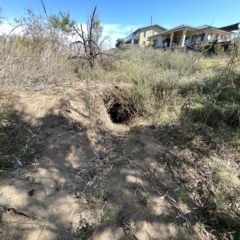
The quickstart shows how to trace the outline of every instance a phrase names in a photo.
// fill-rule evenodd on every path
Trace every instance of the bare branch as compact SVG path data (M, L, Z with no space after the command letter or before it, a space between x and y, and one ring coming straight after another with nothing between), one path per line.
M103 42L107 40L107 37L103 38L99 44L99 40L103 29L103 27L98 19L96 11L97 11L97 7L95 7L92 14L87 22L87 28L86 33L84 32L82 24L80 25L80 29L79 29L75 26L73 26L74 31L75 31L80 39L81 40L73 43L81 43L84 49L84 54L86 55L82 58L85 58L89 63L91 68L94 68L95 64L95 60L96 60L98 56L100 56L102 61L102 56L108 54L103 53L101 49L101 44L102 46Z

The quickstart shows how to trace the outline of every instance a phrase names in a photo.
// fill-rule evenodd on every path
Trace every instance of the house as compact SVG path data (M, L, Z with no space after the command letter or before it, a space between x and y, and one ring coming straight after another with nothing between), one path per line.
M232 33L232 38L237 38L239 37L240 29L240 24L239 22L237 23L223 27L219 28L222 30L227 31Z
M165 31L155 35L149 37L149 41L153 41L154 43L154 47L172 47L175 45L180 45L181 47L186 46L203 45L208 44L215 41L222 42L230 41L231 37L231 31L229 31L227 27L221 28L217 28L207 25L203 25L198 27L194 27L189 25L184 24Z
M162 32L166 31L167 29L159 25L155 24L155 25L148 26L140 28L135 31L127 37L124 40L124 46L126 47L137 46L141 46L148 45L149 43L149 37L155 35L159 34ZM130 45L132 46L129 46Z

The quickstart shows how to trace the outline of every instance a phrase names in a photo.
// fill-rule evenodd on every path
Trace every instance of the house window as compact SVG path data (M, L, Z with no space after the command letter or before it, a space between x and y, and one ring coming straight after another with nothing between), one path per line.
M145 45L145 41L143 41L143 45Z
M146 36L146 31L144 31L144 39Z

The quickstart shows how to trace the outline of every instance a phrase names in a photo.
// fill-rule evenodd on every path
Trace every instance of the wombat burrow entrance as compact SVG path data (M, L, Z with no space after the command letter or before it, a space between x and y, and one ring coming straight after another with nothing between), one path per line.
M113 123L120 124L125 124L129 122L133 117L134 116L134 112L133 108L129 102L123 90L118 87L114 87L106 92L103 100L110 118Z

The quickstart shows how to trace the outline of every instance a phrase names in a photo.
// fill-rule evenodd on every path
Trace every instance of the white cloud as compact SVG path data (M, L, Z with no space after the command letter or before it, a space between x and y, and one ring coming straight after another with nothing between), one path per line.
M109 41L110 42L105 44L110 48L116 47L115 46L116 40L119 38L126 38L129 34L130 36L131 32L136 30L142 26L133 25L135 26L116 24L103 24L104 27L103 32L103 37L108 36L110 37ZM2 23L1 26L0 35L3 34L8 34L13 30L15 26L11 25L8 23ZM17 27L12 33L13 34L19 34L21 33L23 29L21 27ZM69 40L75 41L78 39L76 35L75 37L70 37ZM86 31L86 24L82 24L83 28L83 31ZM79 26L80 28L80 23Z
M115 47L116 40L119 38L124 38L131 34L131 31L134 31L138 29L139 27L140 26L136 26L124 25L126 26L119 24L103 24L104 28L103 32L103 36L109 36L111 38L110 41L110 47Z
M7 35L11 34L12 36L12 34L17 35L22 33L23 31L23 30L22 26L18 25L19 26L15 25L15 26L8 23L4 23L0 25L0 35Z

